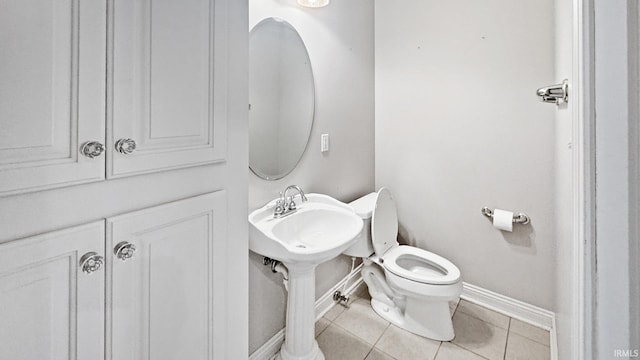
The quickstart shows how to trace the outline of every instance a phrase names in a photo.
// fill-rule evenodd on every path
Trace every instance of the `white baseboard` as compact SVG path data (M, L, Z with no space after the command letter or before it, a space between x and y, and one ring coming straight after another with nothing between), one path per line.
M342 279L332 288L316 300L315 305L316 321L326 314L336 303L333 299L333 294L338 290L342 291L343 286L347 284L346 288L343 295L350 295L363 281L362 277L359 275L363 265L362 264L355 268L353 272ZM352 282L351 286L347 283Z
M556 323L555 315L552 322L552 327L550 331L550 344L551 356L551 360L558 360L558 351Z
M315 307L316 321L326 314L336 303L333 299L333 294L338 290L342 290L342 287L347 283L347 287L343 295L349 295L364 281L360 275L362 264L355 268L353 272L349 274L342 279L333 287L316 300ZM249 360L271 360L280 349L284 341L285 333L285 329L284 328L279 331L270 339L258 349L250 355ZM349 282L353 283L350 286Z
M284 341L285 333L285 327L279 331L270 339L254 352L250 355L249 360L268 360L272 359L279 350Z
M551 331L555 318L555 313L518 300L490 291L468 283L463 283L463 289L461 298L503 314L541 328Z

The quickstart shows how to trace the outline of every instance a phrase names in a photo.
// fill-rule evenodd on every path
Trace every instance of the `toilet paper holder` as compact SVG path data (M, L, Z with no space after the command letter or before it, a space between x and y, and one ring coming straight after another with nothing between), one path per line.
M525 225L530 223L530 219L529 216L523 213L517 213L519 214L514 214L513 219L514 220L512 220L514 224L521 224ZM481 211L484 216L491 219L493 218L493 209L492 209L488 207L483 207Z

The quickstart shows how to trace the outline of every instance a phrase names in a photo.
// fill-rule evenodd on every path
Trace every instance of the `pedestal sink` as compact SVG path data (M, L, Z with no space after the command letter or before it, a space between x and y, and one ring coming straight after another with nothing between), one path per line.
M250 231L249 246L252 251L267 257L280 261L289 269L289 286L285 337L285 341L277 358L285 360L321 360L325 357L319 348L314 335L315 312L314 308L315 298L315 269L317 265L338 256L352 244L360 235L363 225L362 219L356 215L350 206L328 196L320 194L308 194L305 202L296 199L297 212L280 218L273 217L276 200L252 212L249 216Z

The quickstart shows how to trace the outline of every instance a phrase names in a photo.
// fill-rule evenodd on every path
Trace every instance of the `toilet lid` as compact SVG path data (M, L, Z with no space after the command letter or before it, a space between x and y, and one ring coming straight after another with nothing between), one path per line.
M377 196L371 222L371 234L374 250L377 256L382 257L391 248L399 245L397 240L398 226L397 210L391 194L389 190L383 187L377 192Z
M384 260L383 267L387 270L400 277L422 283L438 285L444 285L457 283L460 279L460 270L452 263L448 260L438 255L419 248L408 246L397 246L386 253Z

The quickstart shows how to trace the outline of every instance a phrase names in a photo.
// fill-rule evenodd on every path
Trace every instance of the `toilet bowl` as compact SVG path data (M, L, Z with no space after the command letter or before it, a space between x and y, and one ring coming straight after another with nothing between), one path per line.
M350 204L365 222L362 235L359 241L346 250L344 254L354 257L362 257L364 261L362 276L367 286L372 299L370 303L377 314L399 327L421 336L441 341L449 341L455 337L448 302L458 298L462 290L462 281L459 269L447 259L423 249L399 244L397 240L398 222L395 204L388 189L382 188L376 193L372 193L354 201Z

